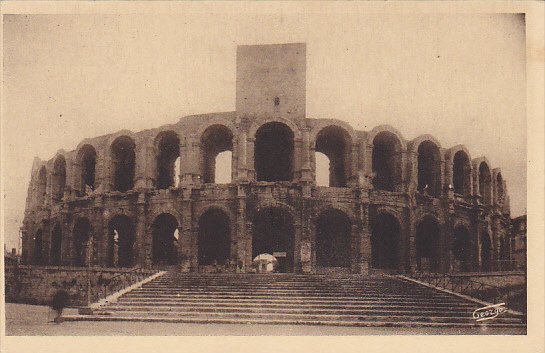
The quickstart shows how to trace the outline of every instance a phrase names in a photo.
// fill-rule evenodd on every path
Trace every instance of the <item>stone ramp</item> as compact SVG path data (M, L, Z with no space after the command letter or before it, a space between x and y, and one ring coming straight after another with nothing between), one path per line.
M501 327L525 327L520 316L504 313L496 319L478 323L472 317L472 312L481 305L453 295L388 276L334 275L270 274L187 274L175 272L169 272L117 297L116 301L101 306L90 315L67 316L66 320L175 322L196 323L243 323L289 325L299 324L347 326L464 327L492 326Z

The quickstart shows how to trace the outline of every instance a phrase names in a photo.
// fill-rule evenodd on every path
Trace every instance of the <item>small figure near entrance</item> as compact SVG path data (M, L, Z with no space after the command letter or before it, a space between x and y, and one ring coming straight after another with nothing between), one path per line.
M69 294L66 290L62 289L58 289L55 293L51 300L50 307L55 311L56 315L57 316L53 319L54 323L59 324L62 322L62 314L63 310L69 303Z

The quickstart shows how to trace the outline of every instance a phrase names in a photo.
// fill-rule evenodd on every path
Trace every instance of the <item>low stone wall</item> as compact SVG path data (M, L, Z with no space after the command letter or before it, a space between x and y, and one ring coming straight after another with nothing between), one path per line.
M5 267L5 290L6 302L34 304L49 304L54 293L59 289L65 289L70 295L70 306L77 306L86 305L88 300L87 290L89 277L91 282L91 302L95 302L104 297L141 280L158 271L140 269L94 268L90 269L78 267L36 266L20 265Z

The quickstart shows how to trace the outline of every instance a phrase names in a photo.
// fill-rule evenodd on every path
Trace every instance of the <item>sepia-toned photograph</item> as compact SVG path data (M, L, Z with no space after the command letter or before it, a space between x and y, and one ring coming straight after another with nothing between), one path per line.
M2 13L2 170L3 316L5 336L255 336L527 336L529 319L528 247L544 234L528 231L528 90L528 21L526 12L370 11L360 3L231 3L172 3L173 11L145 11L136 6L126 6L136 11L105 11L97 4L84 11Z

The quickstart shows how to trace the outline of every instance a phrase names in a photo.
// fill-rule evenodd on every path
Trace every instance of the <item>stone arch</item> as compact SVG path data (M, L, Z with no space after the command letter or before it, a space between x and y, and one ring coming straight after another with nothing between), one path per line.
M420 218L416 227L416 239L417 261L417 268L422 271L438 272L440 270L441 246L441 234L439 221L434 215L427 214Z
M289 127L293 134L295 139L301 139L302 135L301 131L298 125L294 122L290 120L279 117L271 117L264 119L256 119L251 125L248 131L248 137L255 139L257 131L264 125L275 122L283 124Z
M47 170L45 165L43 165L39 170L37 174L36 185L36 204L39 206L43 206L47 193Z
M51 178L51 185L52 199L55 201L61 201L64 195L64 191L66 186L67 174L67 166L66 159L63 154L58 154L54 161Z
M229 152L231 155L231 169L228 174L232 177L233 173L233 152L235 136L232 129L228 126L221 124L211 124L205 129L200 136L201 154L201 175L202 173L204 183L216 183L216 163L218 156L222 153Z
M231 250L231 229L232 225L230 215L221 208L212 206L207 208L200 215L198 219L198 261L199 265L227 265L230 260Z
M481 161L477 160L474 164L477 177L478 194L482 197L482 203L486 205L492 205L492 174L489 162L483 157Z
M131 267L134 263L134 254L133 249L136 238L134 222L132 218L123 214L118 214L112 217L111 217L108 223L108 253L107 262L109 267Z
M176 238L176 233L180 226L177 217L170 213L161 213L152 219L154 219L151 227L152 241L152 263L155 265L175 265L179 263L179 239Z
M76 159L77 171L76 171L78 178L76 186L78 191L78 195L81 196L85 195L90 192L94 191L96 187L96 177L97 153L97 149L91 143L86 143L78 147L76 154Z
M339 209L329 208L320 213L315 219L315 229L316 261L318 267L334 267L349 268L351 265L351 253L352 223L348 215Z
M44 247L43 249L44 243L43 235L43 231L41 228L36 231L34 236L33 239L34 244L33 245L33 264L38 265L44 265L45 260L44 253Z
M158 189L168 189L169 187L173 187L177 185L178 180L176 180L176 167L175 169L176 162L180 157L180 139L175 130L163 130L157 134L154 141L155 152L155 187Z
M455 193L464 196L468 196L472 194L471 187L472 183L471 181L472 177L471 156L468 149L463 145L457 145L447 150L446 154L446 158L448 162L450 188L451 186ZM455 157L458 156L458 166L455 165Z
M88 262L89 255L88 251L89 251L88 241L93 235L93 230L88 218L84 217L78 217L74 223L72 234L73 241L74 257L73 262L75 266L81 267L85 266Z
M417 155L417 190L422 193L427 193L434 196L440 196L441 192L442 168L441 169L442 159L441 146L436 139L429 135L425 135L413 140L415 151Z
M466 225L459 223L454 229L452 243L452 251L454 263L454 271L460 271L465 272L470 271L471 267L471 241L469 229Z
M295 137L294 132L290 126L283 122L271 121L263 124L259 127L255 133L254 166L257 181L265 181L269 182L284 181L293 181L295 170Z
M61 225L59 221L57 221L54 226L51 233L50 257L50 264L57 266L61 264L62 258L62 243L63 239L62 234L62 229Z
M394 214L389 212L376 210L377 212L371 221L371 266L376 269L392 270L396 270L400 264L399 253L399 249L401 241L401 224L399 218Z
M337 125L326 125L316 135L314 142L315 146L315 152L322 153L329 159L329 186L334 187L346 187L348 180L351 175L352 142L352 137L346 129Z
M291 213L287 208L279 207L266 207L255 210L252 220L253 225L252 244L252 259L265 252L274 256L274 253L286 255L277 257L278 263L278 268L280 272L293 272L294 268L295 236L296 230L295 219Z
M112 142L110 146L110 153L112 165L113 187L114 191L126 192L134 187L135 172L136 166L136 144L134 139L128 135L121 135Z
M395 128L390 125L386 124L381 125L377 126L370 131L367 136L367 141L372 144L373 140L375 139L377 135L384 132L388 132L394 135L399 142L401 146L401 151L406 151L407 149L407 145L406 141L401 133Z
M403 165L402 162L402 152L405 148L402 142L396 134L388 130L384 130L376 133L371 141L373 146L372 155L373 187L378 190L393 191L399 191L402 186Z
M286 203L280 201L274 200L264 200L257 204L252 213L251 218L254 218L257 213L262 210L268 208L279 208L287 212L293 219L296 226L300 225L300 223L297 210L292 206Z

